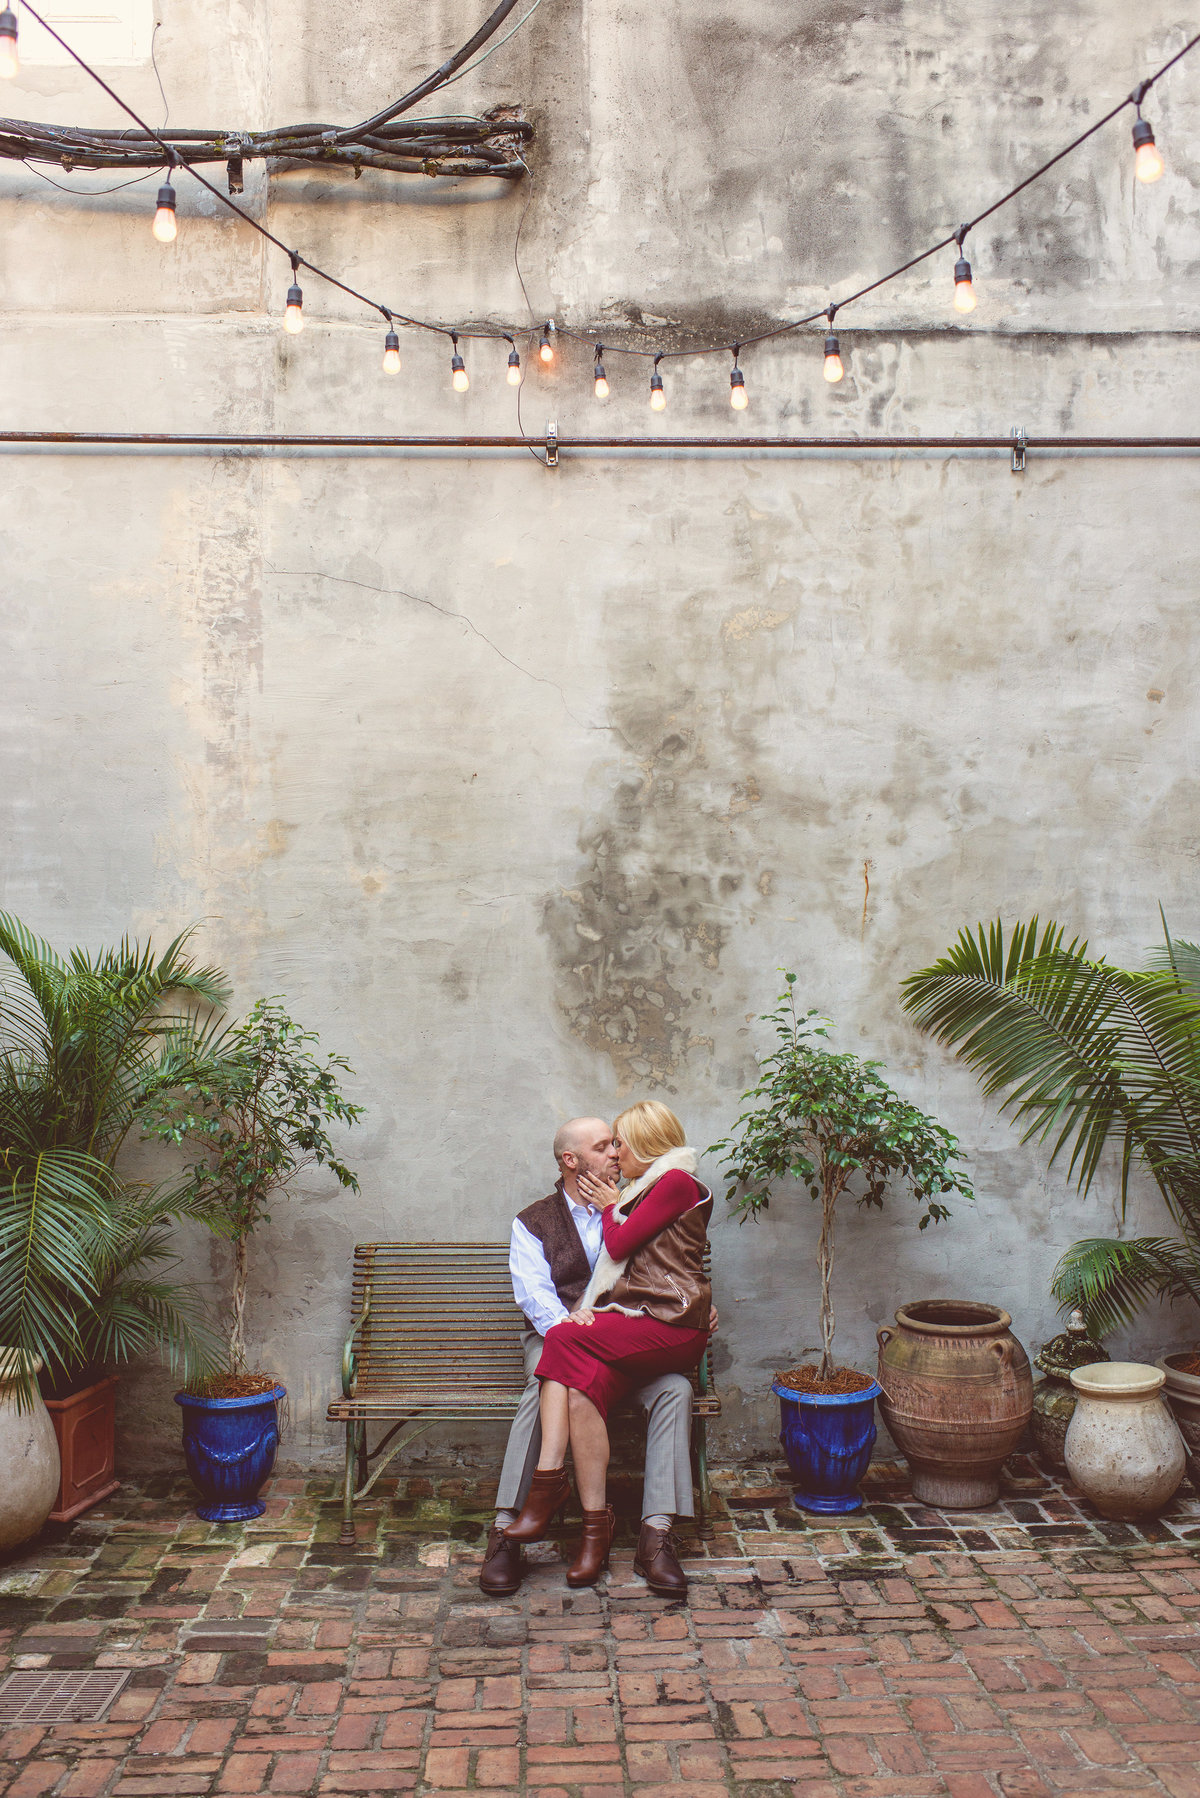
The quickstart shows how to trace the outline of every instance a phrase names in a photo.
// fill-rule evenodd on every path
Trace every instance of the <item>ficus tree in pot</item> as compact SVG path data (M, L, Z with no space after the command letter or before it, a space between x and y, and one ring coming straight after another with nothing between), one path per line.
M320 1062L312 1052L318 1036L295 1023L277 998L261 998L242 1021L230 1028L214 1044L210 1057L183 1088L165 1098L147 1124L147 1134L177 1144L190 1144L201 1152L187 1168L193 1207L232 1248L230 1298L226 1321L227 1375L234 1382L251 1377L247 1361L246 1328L250 1240L260 1227L271 1222L270 1207L310 1165L326 1166L343 1187L359 1192L358 1178L341 1160L328 1130L331 1124L353 1125L363 1112L340 1092L339 1075L353 1072L345 1058L332 1053Z
M744 1097L752 1106L739 1117L732 1136L719 1144L731 1180L726 1197L740 1221L758 1217L769 1208L775 1186L788 1179L800 1182L821 1209L817 1259L820 1281L821 1358L815 1375L819 1383L835 1375L833 1281L837 1208L849 1190L860 1208L881 1210L889 1186L906 1185L920 1206L919 1229L950 1217L941 1195L955 1191L970 1201L974 1195L965 1174L955 1166L960 1144L952 1134L889 1088L878 1072L882 1064L825 1048L830 1027L815 1009L801 1016L795 1004L795 974L785 973L786 988L776 1009L763 1020L774 1024L778 1046L764 1061L762 1079Z
M835 1366L834 1341L836 1317L833 1293L838 1205L848 1193L864 1209L882 1209L886 1192L892 1185L905 1185L920 1205L919 1229L950 1216L942 1195L954 1191L972 1200L971 1186L957 1165L958 1139L888 1087L876 1063L826 1047L829 1025L814 1009L801 1016L795 1004L795 974L785 973L786 986L774 1011L763 1020L774 1025L777 1047L764 1061L761 1080L742 1100L748 1104L730 1137L717 1145L731 1178L726 1197L741 1221L762 1216L781 1182L799 1181L820 1209L817 1260L820 1282L821 1354L819 1364L779 1374L772 1388L780 1398L785 1451L797 1480L796 1505L820 1512L845 1512L860 1508L857 1483L865 1472L875 1437L874 1399L880 1389L871 1378Z
M342 1186L358 1192L358 1178L342 1160L330 1134L331 1125L353 1126L363 1109L342 1096L338 1077L353 1071L343 1057L330 1053L321 1061L313 1052L318 1037L294 1022L277 998L263 998L215 1044L209 1063L177 1093L165 1100L147 1126L148 1135L200 1150L189 1169L193 1202L213 1230L232 1244L232 1262L225 1373L176 1396L184 1412L184 1442L189 1470L204 1496L198 1514L211 1520L231 1521L259 1515L264 1508L256 1494L273 1466L278 1439L277 1402L287 1394L273 1375L250 1371L246 1344L250 1238L271 1219L271 1208L307 1167L326 1166Z

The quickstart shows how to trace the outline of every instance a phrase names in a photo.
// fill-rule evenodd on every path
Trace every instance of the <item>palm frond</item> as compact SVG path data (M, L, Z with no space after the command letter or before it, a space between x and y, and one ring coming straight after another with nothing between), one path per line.
M1200 1263L1192 1246L1171 1238L1141 1238L1137 1239L1084 1239L1072 1245L1062 1257L1052 1277L1052 1291L1064 1312L1079 1307L1094 1335L1104 1336L1132 1322L1149 1299L1156 1297L1174 1301L1185 1297L1200 1305Z
M1123 1197L1131 1164L1144 1161L1173 1206L1192 1216L1200 1168L1200 1090L1191 1074L1200 1030L1200 1005L1169 972L1129 973L1086 955L1086 944L1063 942L1065 930L1053 922L1039 931L1038 919L1015 928L1006 947L1002 923L963 933L944 958L903 982L904 1005L920 1026L947 1044L978 1074L986 1096L1005 1095L1001 1108L1012 1112L1024 1139L1046 1144L1051 1162L1067 1154L1068 1172L1083 1192L1089 1188L1110 1142L1121 1148Z
M35 936L21 921L11 914L0 912L0 950L13 964L44 1013L52 1010L67 970L66 965L48 942Z

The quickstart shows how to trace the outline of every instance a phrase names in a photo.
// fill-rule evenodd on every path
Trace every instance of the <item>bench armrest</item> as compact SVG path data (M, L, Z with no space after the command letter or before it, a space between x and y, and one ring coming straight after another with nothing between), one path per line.
M354 1386L357 1370L357 1358L355 1350L355 1339L370 1314L370 1297L368 1296L361 1312L344 1344L342 1362L342 1387L343 1397L353 1396Z

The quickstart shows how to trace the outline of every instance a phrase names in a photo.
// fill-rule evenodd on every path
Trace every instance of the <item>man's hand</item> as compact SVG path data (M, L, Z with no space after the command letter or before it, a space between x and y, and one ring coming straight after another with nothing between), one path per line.
M607 1210L618 1201L621 1195L616 1185L603 1182L589 1173L583 1172L577 1176L577 1187L585 1201L591 1205L603 1210Z
M593 1325L595 1319L595 1312L590 1309L580 1309L570 1313L565 1321L572 1321L585 1327Z
M708 1328L710 1335L714 1335L717 1331L719 1322L718 1313L715 1303L710 1304L710 1312Z

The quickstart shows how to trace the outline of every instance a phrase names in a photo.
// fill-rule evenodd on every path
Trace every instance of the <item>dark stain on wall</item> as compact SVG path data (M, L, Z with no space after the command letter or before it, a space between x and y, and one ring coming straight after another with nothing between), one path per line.
M758 897L758 874L743 818L758 796L753 779L714 776L708 765L704 731L710 701L689 690L665 704L628 705L620 727L638 755L638 766L620 770L607 800L579 831L581 865L575 886L549 894L543 906L543 929L551 944L557 1003L572 1033L591 1049L610 1058L621 1089L677 1091L684 1069L714 1052L709 1022L722 953L744 907Z

